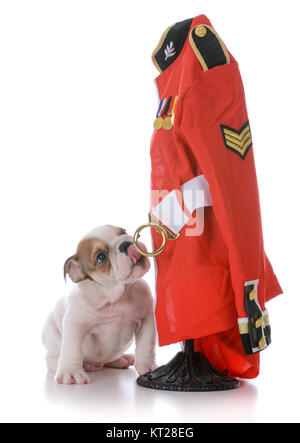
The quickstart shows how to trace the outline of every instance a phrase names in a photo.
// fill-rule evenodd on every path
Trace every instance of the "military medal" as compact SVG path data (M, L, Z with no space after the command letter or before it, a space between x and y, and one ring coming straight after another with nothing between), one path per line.
M154 129L157 130L161 129L163 124L163 118L160 116L162 108L166 100L167 99L162 99L160 102L158 110L156 116L156 118L153 124Z
M170 130L172 127L173 126L169 116L169 110L171 107L172 97L171 95L168 99L165 107L163 113L165 116L164 120L163 121L163 129L168 130Z
M166 117L163 121L163 129L168 130L169 130L173 127L173 123L171 117L170 116Z
M158 130L162 128L163 124L163 118L161 117L157 117L154 122L153 126L155 130Z
M173 105L172 103L171 111L168 115L163 121L163 129L168 130L172 129L172 128L174 124L174 112L175 106L178 96L175 96L173 100Z
M168 116L168 111L169 111L172 99L172 96L169 96L166 100L166 102L163 109L162 114L163 118L163 122L162 126L165 130L167 128L164 126L168 126L168 123L166 123L166 120Z
M169 95L169 97L161 100L159 106L153 126L155 130L158 130L162 128L165 130L171 130L174 124L174 112L175 106L178 96L173 97Z

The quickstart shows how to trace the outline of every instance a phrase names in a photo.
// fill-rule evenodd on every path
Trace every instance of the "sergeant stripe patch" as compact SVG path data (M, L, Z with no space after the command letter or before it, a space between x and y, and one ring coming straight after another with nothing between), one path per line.
M246 155L253 144L249 122L248 120L239 130L223 125L221 125L221 129L225 146L225 147L239 155L243 159L245 159Z

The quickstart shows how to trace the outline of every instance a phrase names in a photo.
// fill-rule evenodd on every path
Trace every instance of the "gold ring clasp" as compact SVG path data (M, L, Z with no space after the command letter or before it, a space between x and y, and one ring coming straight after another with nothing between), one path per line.
M134 238L133 243L138 252L142 255L148 257L153 257L159 255L164 249L166 245L167 237L167 233L166 231L160 224L152 222L148 222L148 223L141 225L136 231L134 235ZM151 252L147 252L141 249L138 245L138 240L140 236L140 232L147 227L151 227L155 228L158 233L161 234L162 238L162 242L161 246L157 249Z

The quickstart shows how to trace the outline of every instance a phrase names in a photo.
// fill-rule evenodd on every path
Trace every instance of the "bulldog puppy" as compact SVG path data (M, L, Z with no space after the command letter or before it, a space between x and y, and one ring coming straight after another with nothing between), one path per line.
M126 368L134 364L138 374L143 374L156 368L155 357L156 338L153 299L147 283L140 278L150 269L150 260L138 253L133 244L133 239L122 228L106 225L93 230L82 239L78 245L76 253L64 263L64 276L68 275L75 284L68 297L59 300L46 322L42 336L47 352L46 359L48 371L56 371L55 381L60 384L85 384L90 381L85 371L97 371L106 366L114 368ZM135 338L136 343L135 356L125 353ZM141 249L146 247L141 244Z

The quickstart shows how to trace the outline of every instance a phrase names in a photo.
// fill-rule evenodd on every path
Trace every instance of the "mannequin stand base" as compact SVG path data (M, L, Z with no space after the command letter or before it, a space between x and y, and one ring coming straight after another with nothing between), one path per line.
M190 392L197 391L221 391L234 389L239 387L239 382L225 373L217 370L211 364L201 353L193 351L193 340L187 340L185 346L185 350L179 353L168 363L160 367L155 370L138 377L137 384L144 387L153 389Z

